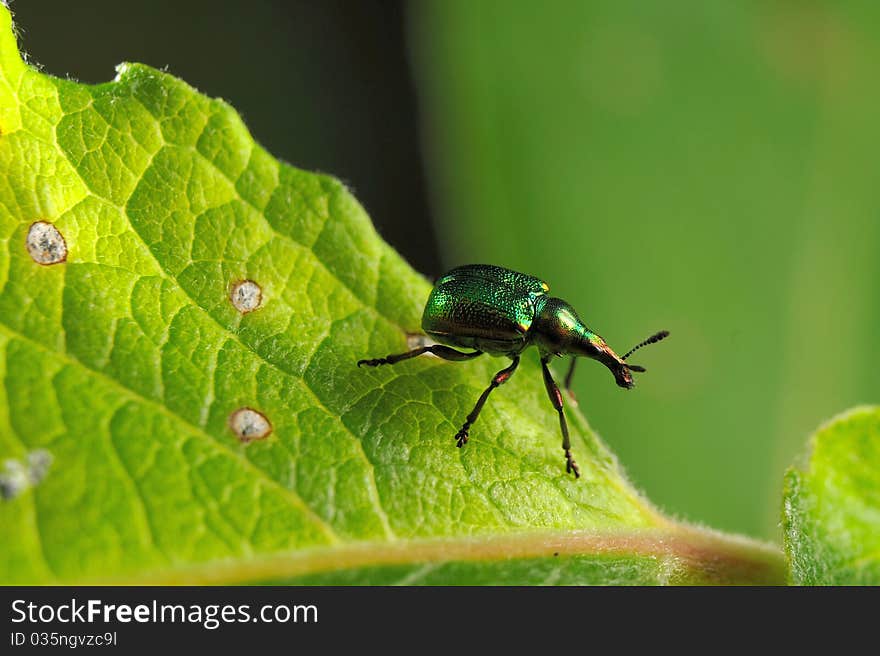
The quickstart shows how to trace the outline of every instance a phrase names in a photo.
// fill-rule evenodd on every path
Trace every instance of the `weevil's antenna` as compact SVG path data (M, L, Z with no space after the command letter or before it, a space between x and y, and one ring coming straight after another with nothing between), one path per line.
M656 333L638 344L621 357L621 361L625 361L632 353L645 346L656 343L668 337L670 333L666 330L663 330ZM646 372L645 368L637 365L626 365L626 367L632 371L641 372Z

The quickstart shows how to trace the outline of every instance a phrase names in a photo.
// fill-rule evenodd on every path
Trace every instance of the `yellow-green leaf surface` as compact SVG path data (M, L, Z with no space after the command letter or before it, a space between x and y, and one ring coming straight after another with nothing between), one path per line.
M834 419L820 429L812 439L812 451L805 467L787 471L784 510L785 545L791 568L791 578L794 583L808 585L880 585L880 407L865 407L852 410Z
M136 64L121 65L114 81L94 87L45 75L25 64L18 53L8 10L0 5L0 458L5 464L0 512L0 581L7 583L95 582L212 583L279 581L309 583L629 583L778 581L784 577L778 552L771 548L674 524L663 517L628 485L616 462L576 411L569 410L581 479L566 475L557 424L534 357L489 402L464 449L455 448L453 435L502 360L451 363L427 357L380 369L356 369L356 359L407 350L407 336L417 332L429 285L378 237L364 211L340 181L282 164L255 143L235 111L223 101L209 99L170 75ZM36 262L26 244L34 222L52 224L64 239L66 259L50 266ZM272 424L268 437L243 441L230 427L230 416L243 407L258 411ZM259 308L243 314L230 301L233 286L246 279L262 288Z

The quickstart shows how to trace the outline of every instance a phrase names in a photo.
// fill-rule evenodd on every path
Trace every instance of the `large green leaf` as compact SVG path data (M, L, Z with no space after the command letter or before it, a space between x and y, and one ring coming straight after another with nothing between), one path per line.
M566 476L555 414L546 397L536 360L530 356L510 383L494 394L464 450L454 448L453 434L501 361L456 364L424 358L390 368L358 370L356 359L405 350L430 286L379 239L363 209L339 181L281 164L255 144L237 114L223 101L209 99L168 74L137 64L120 65L115 81L93 87L41 74L21 61L6 8L0 8L0 374L0 456L7 461L0 504L0 581L5 583L92 582L561 582L626 583L779 581L782 561L775 549L678 525L664 518L627 483L615 460L577 412L568 410L582 478ZM37 263L26 246L35 221L53 225L66 243L66 260L50 265ZM271 421L272 432L262 439L240 440L229 419L240 408L253 408ZM229 301L234 284L254 280L263 291L259 309L243 314Z
M794 583L808 585L880 585L880 407L866 407L852 410L834 419L818 431L812 440L812 451L804 469L793 468L787 472L784 511L785 546L790 563L790 576Z

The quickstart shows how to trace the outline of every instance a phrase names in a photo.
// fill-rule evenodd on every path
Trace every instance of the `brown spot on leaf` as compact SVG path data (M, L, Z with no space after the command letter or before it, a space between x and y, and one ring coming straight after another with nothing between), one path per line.
M64 238L54 225L45 221L36 221L30 226L26 239L26 247L32 259L39 264L47 266L63 262L67 259L67 247Z
M243 407L232 413L229 418L229 427L241 442L245 443L266 438L272 431L272 424L262 413L247 407Z
M245 314L258 309L262 301L262 289L257 283L251 280L241 280L234 284L230 292L230 300L235 308L241 313Z
M37 485L44 479L53 460L52 454L43 449L37 449L28 453L24 462L16 459L6 459L0 471L0 499L11 500L18 496L30 488Z

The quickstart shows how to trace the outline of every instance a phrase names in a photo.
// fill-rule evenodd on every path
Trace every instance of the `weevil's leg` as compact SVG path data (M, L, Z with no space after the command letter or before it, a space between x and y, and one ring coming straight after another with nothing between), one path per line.
M472 411L467 417L462 427L455 436L458 447L462 447L468 440L470 427L477 419L490 393L509 379L518 366L520 359L518 355L512 358L512 362L510 366L496 373L489 386L481 395Z
M568 394L573 401L577 404L577 400L574 392L572 388L572 381L577 361L577 357L572 357L569 369L565 377L564 384L565 389Z
M425 353L431 353L443 359L451 361L463 361L471 359L483 354L482 350L469 353L464 353L443 345L432 345L413 350L405 353L388 355L384 358L370 359L362 359L357 362L358 367L365 365L373 367L388 364L392 365L405 360L416 357Z
M562 447L565 453L567 473L574 473L576 477L580 476L579 468L572 456L569 433L566 420L563 409L563 402L562 395L557 385L553 379L547 364L550 356L541 359L545 386L549 397L554 407L558 412L563 440Z

